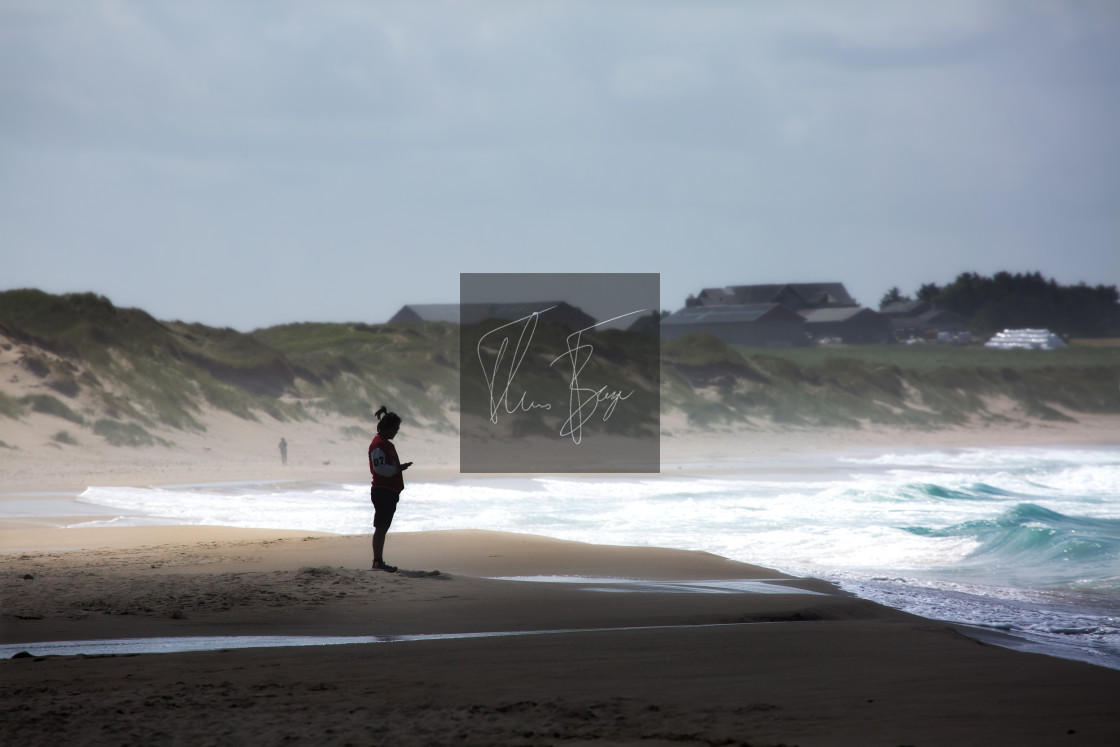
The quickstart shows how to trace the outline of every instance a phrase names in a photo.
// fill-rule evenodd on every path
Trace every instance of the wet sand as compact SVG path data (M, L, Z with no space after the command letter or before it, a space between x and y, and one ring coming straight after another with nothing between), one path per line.
M390 534L392 557L405 572L397 574L369 571L369 538L192 527L89 530L80 550L26 550L0 555L1 644L31 644L35 641L202 635L396 635L426 633L572 631L525 636L116 656L33 656L0 661L6 739L15 744L272 744L297 741L321 744L624 744L687 745L1114 744L1120 742L1120 720L1115 717L1120 671L987 645L952 628L841 594L825 582L792 579L770 570L696 552L599 546L483 530ZM763 578L780 593L627 593L586 590L582 585L495 580L496 576L597 576L672 581ZM71 530L41 528L37 543Z
M358 482L368 479L360 443L343 442L327 426L288 431L289 465L278 464L275 433L258 425L217 418L204 436L177 436L176 447L124 450L93 444L74 449L49 442L54 423L33 421L0 461L0 645L34 650L34 642L194 636L370 636L557 631L538 635L116 656L37 656L0 660L4 742L23 745L175 744L538 745L1120 745L1120 671L1003 648L951 628L842 594L823 581L790 579L775 571L689 551L598 546L489 531L391 533L386 557L410 573L371 572L369 537L215 527L62 528L93 518L72 498L90 485L138 486L229 481ZM664 423L664 474L763 474L782 459L814 470L813 454L842 448L933 448L1116 443L1117 419L1100 417L1073 426L904 432L763 430L732 433L677 433L680 424ZM511 576L589 576L671 581L764 579L769 593L605 592L580 585L494 580ZM457 443L452 436L418 433L400 437L401 454L416 461L412 481L457 477Z

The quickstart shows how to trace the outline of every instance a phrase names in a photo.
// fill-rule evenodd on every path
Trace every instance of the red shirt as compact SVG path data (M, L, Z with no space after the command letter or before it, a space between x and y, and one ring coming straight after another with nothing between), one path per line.
M399 458L392 442L378 434L372 440L368 451L368 455L373 487L386 488L399 492L404 490L403 477Z

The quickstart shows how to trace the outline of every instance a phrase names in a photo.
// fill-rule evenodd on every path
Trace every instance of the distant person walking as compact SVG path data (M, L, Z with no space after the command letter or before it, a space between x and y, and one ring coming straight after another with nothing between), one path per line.
M287 465L287 444L286 440L283 436L279 443L279 449L282 465Z
M377 434L371 442L368 451L369 465L372 477L371 490L371 500L375 509L372 543L373 558L372 569L396 572L397 568L386 563L383 556L386 535L394 517L400 493L404 488L403 473L413 462L401 464L392 440L398 433L401 423L401 417L381 406L375 414L378 418Z

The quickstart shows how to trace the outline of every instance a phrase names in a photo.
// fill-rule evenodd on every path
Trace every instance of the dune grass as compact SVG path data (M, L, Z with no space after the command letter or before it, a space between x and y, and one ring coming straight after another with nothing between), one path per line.
M78 445L78 441L66 430L60 430L51 437L52 441L67 445Z
M250 421L338 420L343 436L366 439L372 434L375 408L384 404L410 421L454 433L448 413L460 409L460 367L479 365L471 356L460 357L460 327L445 323L368 324L308 323L282 325L247 333L180 322L159 322L141 310L118 308L95 294L54 295L27 290L0 292L0 331L21 348L23 366L51 391L82 403L82 414L50 393L17 398L0 392L0 416L20 420L29 412L45 413L87 428L114 444L158 444L151 431L161 428L202 432L205 408L216 408ZM1082 413L1120 413L1120 346L1078 343L1057 351L1003 351L974 346L851 346L768 349L729 346L707 335L693 335L647 350L658 341L609 330L595 335L596 357L586 374L636 391L637 412L683 411L695 425L766 422L855 428L867 423L934 428L974 421L995 422L1008 417L1063 421ZM552 385L564 371L543 361L518 382L532 392ZM541 325L533 345L556 356L566 349L565 331ZM485 406L485 388L466 403L468 411ZM626 430L643 426L619 416L610 427Z
M171 446L170 442L153 436L140 426L134 423L122 423L107 419L99 419L93 425L93 432L101 437L112 446L123 447L147 447L156 445Z
M1068 422L1077 418L1072 413L1120 413L1120 348L1101 346L1075 346L1055 351L993 351L979 346L853 346L771 349L725 346L714 338L699 335L687 337L663 347L663 404L681 408L695 424L711 424L762 419L794 425L860 427L865 423L925 428L937 428L975 421L996 422L1007 416L990 408L994 402L1013 403L1017 417Z
M46 414L61 418L80 425L85 424L85 419L56 397L45 394L34 394L22 398L21 403L27 406L34 412Z
M19 419L25 414L25 407L15 398L3 392L0 392L0 415L12 419Z

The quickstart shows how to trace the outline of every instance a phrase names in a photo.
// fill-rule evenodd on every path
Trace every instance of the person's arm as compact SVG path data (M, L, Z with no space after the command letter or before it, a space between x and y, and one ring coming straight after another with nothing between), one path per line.
M378 447L369 452L370 465L371 471L383 477L394 477L397 473L397 466L392 463L385 451Z

